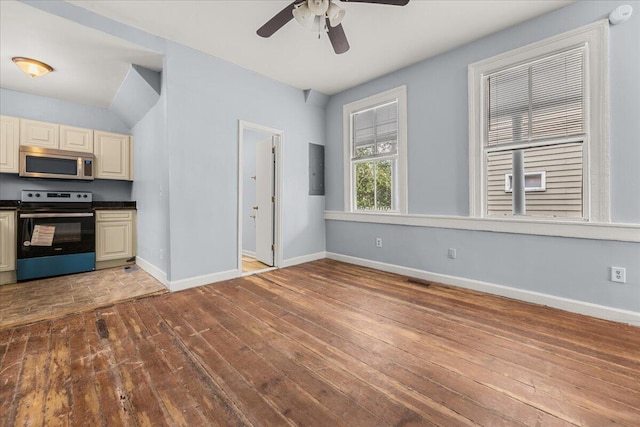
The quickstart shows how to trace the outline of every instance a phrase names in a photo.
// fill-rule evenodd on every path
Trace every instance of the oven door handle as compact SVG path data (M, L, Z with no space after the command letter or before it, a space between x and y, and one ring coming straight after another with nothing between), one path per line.
M93 217L95 213L91 212L82 212L78 213L20 213L18 218L67 218L88 217Z

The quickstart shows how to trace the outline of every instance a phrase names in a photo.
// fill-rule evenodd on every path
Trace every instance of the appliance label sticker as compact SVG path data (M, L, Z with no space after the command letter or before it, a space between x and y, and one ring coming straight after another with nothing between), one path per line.
M43 225L35 225L34 228L31 243L32 246L52 246L54 236L55 232L55 226Z

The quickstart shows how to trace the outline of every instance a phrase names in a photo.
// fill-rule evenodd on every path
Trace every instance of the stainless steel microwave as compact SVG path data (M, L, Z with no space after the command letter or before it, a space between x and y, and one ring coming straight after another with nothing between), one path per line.
M93 154L52 149L28 146L20 146L19 151L19 176L23 177L42 178L50 178L84 180L94 180L94 158Z

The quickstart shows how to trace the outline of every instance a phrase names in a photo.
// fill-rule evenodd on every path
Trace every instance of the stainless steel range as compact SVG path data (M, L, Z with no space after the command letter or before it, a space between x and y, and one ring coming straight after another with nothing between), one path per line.
M95 218L92 206L92 192L82 192L23 190L21 194L21 206L18 211L17 256L17 280L21 281L33 279L95 270Z

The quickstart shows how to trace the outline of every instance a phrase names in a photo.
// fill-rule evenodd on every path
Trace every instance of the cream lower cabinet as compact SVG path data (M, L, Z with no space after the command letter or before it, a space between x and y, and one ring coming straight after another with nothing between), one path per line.
M96 269L107 268L133 263L133 261L127 261L135 256L135 219L136 215L134 210L98 210L96 213Z
M17 280L15 272L16 266L16 212L12 210L0 210L0 284L13 283Z

